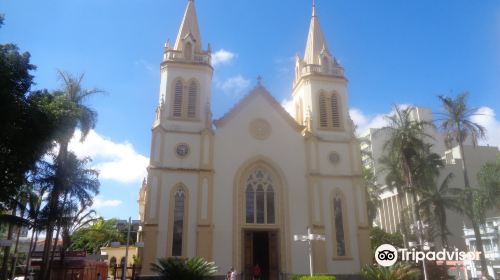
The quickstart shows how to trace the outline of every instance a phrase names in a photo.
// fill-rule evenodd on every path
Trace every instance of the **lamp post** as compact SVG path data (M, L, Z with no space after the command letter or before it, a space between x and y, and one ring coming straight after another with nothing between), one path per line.
M423 237L423 226L420 220L418 220L415 224L416 229L416 233L418 240L418 244L411 244L414 242L409 242L409 246L412 247L412 245L415 247L419 248L424 251L429 251L431 246L433 245L432 243L428 242L424 242ZM424 278L424 280L428 280L428 274L426 265L425 256L422 262L422 263Z
M126 280L127 271L128 255L129 244L130 240L131 222L131 218L130 216L128 222L127 239L125 255L125 261L124 268L125 266L124 273L122 273L122 280Z
M308 244L309 261L310 275L312 278L313 274L313 270L312 249L312 241L317 240L323 241L325 240L325 236L324 235L314 234L312 233L310 228L308 226L307 231L307 235L294 235L294 241L298 241L307 242Z

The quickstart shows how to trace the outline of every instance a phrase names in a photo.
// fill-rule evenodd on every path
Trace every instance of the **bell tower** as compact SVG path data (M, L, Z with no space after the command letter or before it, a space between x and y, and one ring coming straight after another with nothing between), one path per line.
M331 54L321 29L314 2L313 1L312 13L307 41L303 59L296 55L295 72L295 76L292 93L295 109L295 118L298 123L306 126L308 131L312 133L328 137L334 134L344 134L351 135L353 128L348 114L347 99L347 80L344 75L344 69Z
M150 163L148 169L148 179L143 192L145 206L142 213L144 249L143 263L147 264L155 262L157 258L201 256L208 260L212 260L212 209L207 205L212 194L213 182L213 141L212 116L210 108L212 73L210 45L203 49L194 0L189 0L173 47L168 41L164 44L163 57L160 67L160 84L159 101L152 129Z

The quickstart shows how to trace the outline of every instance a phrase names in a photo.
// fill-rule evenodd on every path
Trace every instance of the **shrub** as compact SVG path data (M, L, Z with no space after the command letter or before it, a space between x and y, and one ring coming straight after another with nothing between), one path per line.
M216 272L217 271L217 267L214 262L209 262L200 257L196 257L191 259L179 258L158 259L156 263L151 263L151 269L159 275L161 279L166 280L202 280L211 279Z
M366 266L362 269L362 275L368 280L410 280L414 279L419 275L420 271L412 265L405 263L396 263L395 265L388 267L384 267L376 265L372 265Z
M333 276L321 275L319 276L303 276L298 279L303 280L334 280L337 278Z

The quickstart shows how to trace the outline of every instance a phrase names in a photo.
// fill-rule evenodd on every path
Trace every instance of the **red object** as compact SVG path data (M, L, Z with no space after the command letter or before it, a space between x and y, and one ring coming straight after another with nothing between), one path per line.
M252 273L253 277L260 277L261 275L261 270L259 266L260 265L255 265L252 269Z

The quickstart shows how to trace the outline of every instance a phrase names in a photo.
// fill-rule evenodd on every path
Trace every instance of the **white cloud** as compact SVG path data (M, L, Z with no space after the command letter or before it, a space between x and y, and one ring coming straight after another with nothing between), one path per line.
M215 66L219 64L227 64L231 62L237 55L236 54L229 51L223 50L225 49L221 49L216 52L212 54L212 65Z
M240 95L248 88L250 84L250 80L245 78L241 75L237 75L228 79L221 83L217 83L217 86L225 93L236 97Z
M116 207L122 204L122 201L120 200L104 200L102 196L96 196L93 203L92 208L97 209L103 208L106 207Z
M294 106L293 99L285 98L285 99L281 101L281 106L292 116L296 115L295 114L295 110Z
M99 179L107 179L124 183L135 183L139 184L146 175L146 168L149 162L148 158L136 152L131 144L127 142L120 143L116 143L109 139L91 130L83 143L79 141L81 135L81 131L76 131L69 145L69 149L75 152L76 155L81 158L88 156L93 159L93 167L100 171Z
M360 110L356 108L349 109L350 116L354 123L357 127L356 132L357 135L360 135L370 128L380 128L388 125L387 117L395 113L394 109L387 113L378 114L370 116L365 114ZM402 104L397 106L401 108L406 108L411 105L406 104Z
M471 120L481 125L486 129L487 139L480 142L482 144L488 144L492 146L500 147L500 121L496 119L496 115L494 110L488 107L481 107L474 113L478 114L471 117Z

